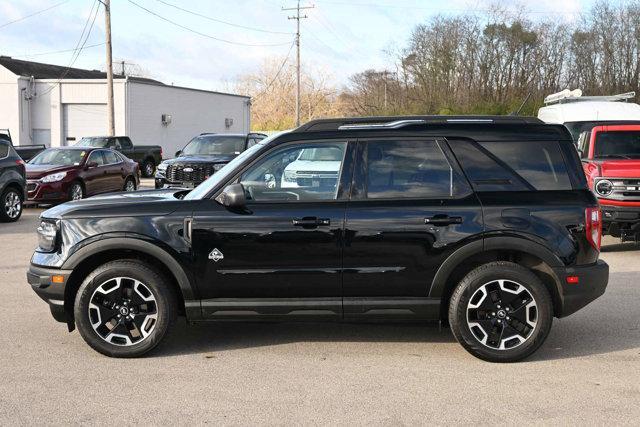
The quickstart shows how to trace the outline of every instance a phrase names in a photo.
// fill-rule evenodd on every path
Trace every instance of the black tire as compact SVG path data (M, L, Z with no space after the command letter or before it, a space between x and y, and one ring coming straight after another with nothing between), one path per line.
M15 187L12 186L5 189L0 197L0 222L15 222L21 217L24 206L24 195Z
M450 301L448 317L451 329L457 341L474 356L489 362L516 362L529 356L541 346L548 335L553 321L553 304L550 294L539 278L530 270L515 263L499 261L482 265L468 273L455 289ZM502 302L502 297L515 299L515 303ZM531 317L535 316L535 322L529 323ZM499 280L505 280L501 287ZM503 286L508 287L511 291L506 291ZM524 333L514 328L522 328ZM483 304L476 308L471 308L479 304ZM509 334L504 338L505 331ZM494 298L500 300L495 303Z
M177 317L177 299L171 284L150 265L140 260L118 260L109 262L99 267L88 276L80 287L75 299L74 314L76 325L81 336L93 349L109 357L129 358L141 356L155 348L166 334ZM145 330L146 316L142 311L143 304L139 304L136 312L136 300L141 294L134 295L133 291L127 292L125 283L138 281L144 285L148 297L154 300L154 306L144 301L145 309L156 319L150 319L152 324L147 335L134 342L134 334L121 332L133 329L133 324L142 323L141 327L135 326L133 332ZM115 319L121 313L120 309L126 306L127 294L130 298L129 308L136 318L141 317L137 320ZM111 287L115 283L119 285L109 297L97 290L103 286ZM93 323L101 325L94 329L92 322L98 310L101 314L99 320ZM102 322L102 313L110 313L104 316L110 316L111 321ZM118 309L106 307L116 302ZM118 338L128 335L129 342L122 342L127 338ZM124 297L125 303L121 303L120 295ZM117 278L124 278L120 282L116 282ZM90 313L90 304L94 307ZM114 340L122 340L119 344ZM114 336L107 341L110 335ZM107 328L108 323L112 329ZM100 335L101 331L107 332ZM96 304L100 304L99 310Z
M123 191L134 191L137 189L135 179L131 177L128 177L125 181L123 187ZM129 185L132 185L132 190L129 190L127 189Z
M69 188L68 193L68 199L71 201L83 199L86 196L85 191L83 184L79 181L74 181ZM76 198L77 195L79 195L79 198Z
M155 171L155 163L153 159L147 159L143 162L142 167L142 175L147 178L149 178L154 177Z

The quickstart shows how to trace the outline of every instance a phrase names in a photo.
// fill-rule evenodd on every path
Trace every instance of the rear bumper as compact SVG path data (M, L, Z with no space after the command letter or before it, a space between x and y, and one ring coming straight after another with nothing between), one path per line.
M27 275L27 280L36 294L46 302L48 302L53 318L60 322L68 322L64 306L65 290L66 284L72 271L70 270L63 270L51 268L45 268L33 265L30 265ZM52 283L52 276L62 276L62 283Z
M563 268L554 268L555 272L561 283L560 310L557 317L565 317L576 312L605 293L609 277L609 266L603 260L599 260L594 264L586 266ZM566 276L579 276L579 282L575 284L570 284L566 282Z

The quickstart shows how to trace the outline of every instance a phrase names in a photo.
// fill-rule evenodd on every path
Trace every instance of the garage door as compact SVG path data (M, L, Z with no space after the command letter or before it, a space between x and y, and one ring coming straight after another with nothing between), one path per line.
M63 145L72 145L83 137L88 136L98 136L107 134L107 108L106 104L63 104Z

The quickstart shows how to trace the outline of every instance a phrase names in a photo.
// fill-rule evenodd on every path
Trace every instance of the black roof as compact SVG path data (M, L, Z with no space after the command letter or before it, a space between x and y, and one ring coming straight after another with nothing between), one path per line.
M425 116L368 117L324 119L311 121L288 133L281 135L277 140L281 142L297 138L315 138L334 137L338 135L359 138L381 137L402 135L409 136L457 138L470 138L477 141L554 140L572 140L569 132L563 125L547 124L535 117L507 116Z
M54 65L16 59L6 56L0 56L0 64L16 75L27 77L33 77L36 79L106 79L106 73L98 70L89 70L77 68L69 68L65 66ZM164 84L158 81L151 79L136 77L130 77L130 79L164 85ZM122 75L114 74L114 77L125 78Z

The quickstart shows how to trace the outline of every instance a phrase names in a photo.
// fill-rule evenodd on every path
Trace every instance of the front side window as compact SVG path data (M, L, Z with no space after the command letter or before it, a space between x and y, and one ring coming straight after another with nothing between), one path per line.
M103 166L105 163L103 155L102 150L98 150L90 153L89 157L87 161L89 163L95 162L99 166Z
M242 174L240 181L246 190L248 200L260 202L273 201L309 201L336 200L347 142L332 142L315 144L311 143L290 145L275 149Z
M636 159L640 158L640 131L607 131L597 133L595 143L594 158L607 158Z
M442 151L435 141L380 141L367 143L367 198L372 199L401 198L426 198L449 197L453 195L454 187L454 172Z

